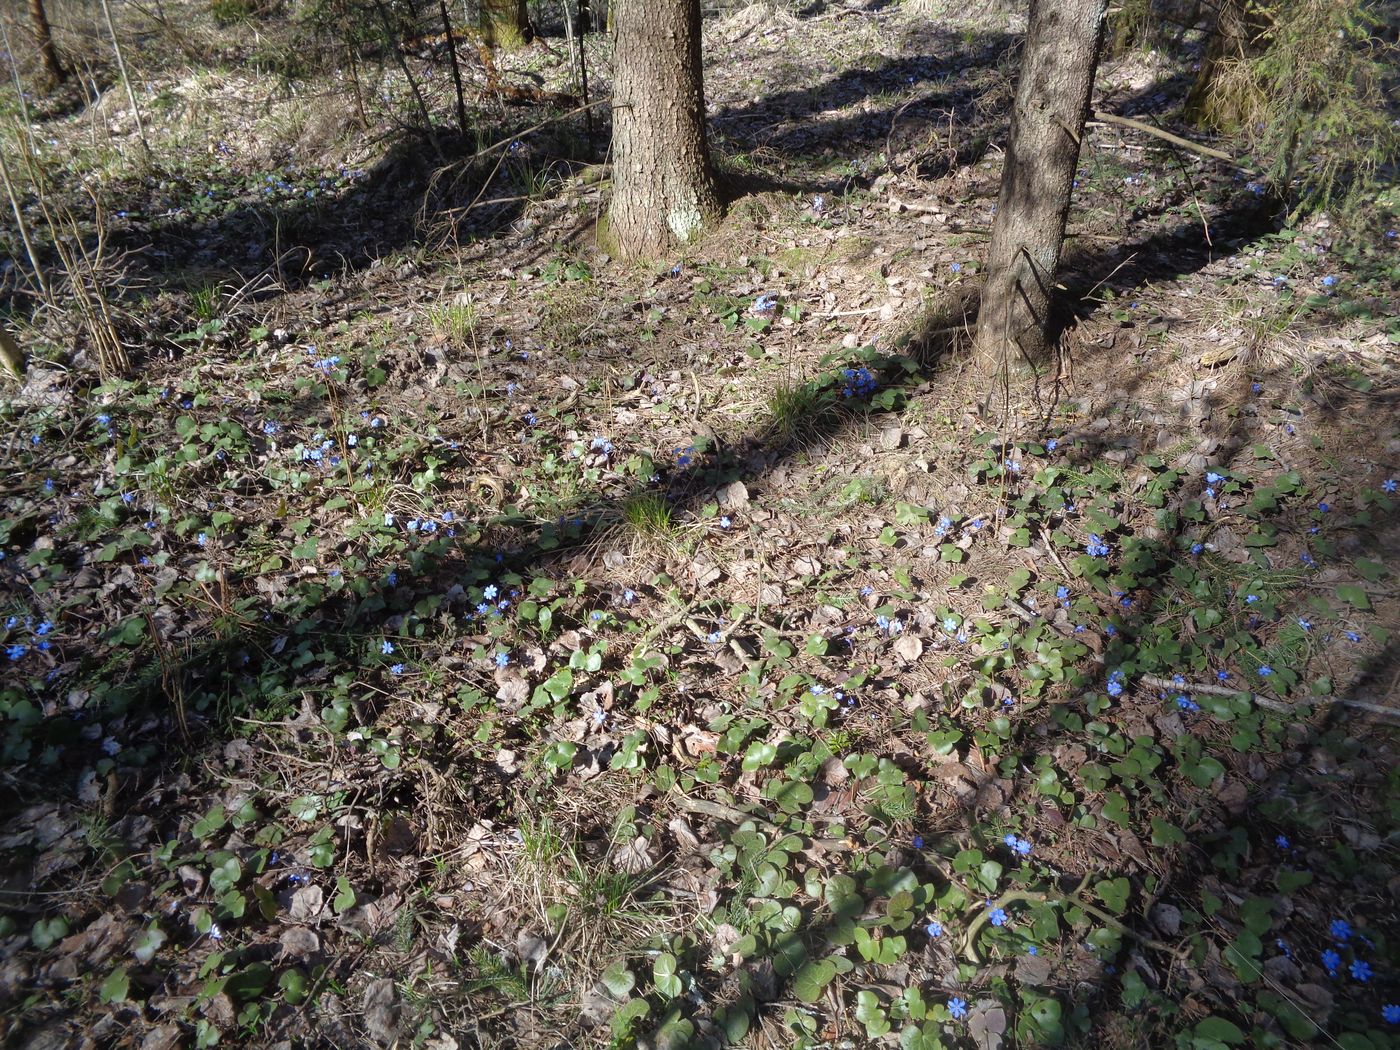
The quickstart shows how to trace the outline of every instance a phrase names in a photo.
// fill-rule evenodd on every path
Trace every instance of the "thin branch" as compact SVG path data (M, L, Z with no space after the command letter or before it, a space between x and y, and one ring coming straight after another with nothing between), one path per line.
M1141 121L1096 110L1093 113L1093 119L1099 122L1124 126L1164 140L1186 150L1225 161L1240 167L1244 166L1236 158L1225 152L1184 138Z

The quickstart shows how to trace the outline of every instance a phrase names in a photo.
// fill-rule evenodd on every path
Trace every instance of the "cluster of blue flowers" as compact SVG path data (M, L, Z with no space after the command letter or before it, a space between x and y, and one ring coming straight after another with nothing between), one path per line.
M1031 853L1033 848L1032 843L1028 840L1011 833L1008 833L1003 840L1005 845L1019 856L1027 856Z
M1085 547L1086 552L1092 557L1105 557L1109 555L1110 551L1110 547L1105 543L1100 535L1091 533L1089 541Z
M867 397L877 389L879 383L869 369L862 366L857 368L845 368L842 373L843 380L842 393L845 398L862 397Z
M1344 961L1343 952L1349 953L1352 959L1346 970L1355 981L1362 983L1368 983L1374 974L1371 964L1360 956L1361 947L1374 948L1370 939L1356 932L1347 920L1339 918L1332 920L1328 931L1334 946L1325 950L1319 955L1323 966L1330 977L1337 977ZM1383 1015L1391 1023L1397 1023L1384 1013L1388 1008L1383 1008Z
M51 649L52 643L50 636L55 628L51 621L44 620L36 624L32 617L20 618L14 615L7 617L4 626L6 633L18 630L30 632L30 638L26 641L13 641L8 643L5 648L6 657L13 662L17 662L33 651L43 652Z

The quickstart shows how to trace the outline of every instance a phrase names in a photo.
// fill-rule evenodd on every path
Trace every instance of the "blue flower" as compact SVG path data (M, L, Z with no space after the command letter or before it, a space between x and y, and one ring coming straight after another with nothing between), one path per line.
M635 593L629 589L625 589L622 596L624 602L630 604L635 600Z
M392 642L385 640L381 644L381 654L388 655L395 653L395 648Z
M949 1000L947 1005L950 1016L955 1020L960 1020L967 1014L967 1004L963 999L955 997Z
M1356 643L1361 641L1361 636L1358 632L1351 630L1346 630L1345 635L1349 641Z
M390 673L396 676L402 675L405 669L405 665L402 663L397 663L390 666Z
M962 269L961 263L955 262L950 264L950 271L953 273L960 273Z
M922 850L924 847L924 840L921 835L913 835L912 845L915 850Z
M1332 949L1327 949L1321 953L1321 961L1329 975L1335 975L1341 962L1341 958L1338 952Z
M1121 696L1123 692L1126 679L1125 673L1120 670L1115 670L1109 676L1106 687L1106 690L1110 696L1115 697Z
M1329 932L1332 937L1338 941L1345 942L1350 938L1354 931L1347 921L1339 918L1332 921L1329 927Z
M1001 908L996 908L991 912L990 919L991 925L999 927L1005 925L1008 919L1006 911Z
M1199 704L1193 701L1185 695L1179 695L1174 699L1178 706L1185 711L1192 712L1200 710Z
M1216 679L1221 682L1225 682L1229 680L1230 676L1229 672L1223 669L1216 672Z
M1260 601L1260 596L1253 594L1247 594L1244 601L1248 604L1253 604Z
M926 927L926 932L931 939L935 939L941 937L943 930L942 924L936 920L931 920Z
M1311 622L1304 618L1299 618L1297 621L1299 627L1304 631L1310 631L1312 627Z
M1251 384L1251 389L1253 393L1258 394L1263 391L1263 384L1259 382L1255 382Z
M1337 278L1332 275L1327 275L1322 280L1323 287L1331 288L1335 286L1337 282Z
M1045 444L1047 451L1053 452L1058 448L1058 439L1050 438Z
M1106 545L1098 534L1091 534L1089 543L1085 547L1087 553L1093 557L1099 557L1108 555L1111 549Z
M1213 471L1207 471L1206 478L1207 483L1213 485L1225 480L1225 476Z
M710 644L719 644L722 640L722 634L718 631L713 631L708 635L707 639Z
M1021 856L1027 856L1032 852L1033 846L1029 840L1022 838L1018 838L1014 845L1015 852Z
M1190 552L1193 555L1198 555L1202 553L1204 549L1204 544L1200 542L1196 542L1191 545Z
M1018 838L1014 833L1008 833L1003 840L1006 846L1014 849Z
M1400 1024L1400 1005L1394 1004L1387 1004L1382 1007L1382 1016L1385 1022L1389 1024Z
M1271 676L1274 672L1270 665L1261 665L1258 671L1259 677L1266 677Z
M499 593L496 585L492 584L485 587L482 593L485 599L494 600Z
M1368 982L1372 974L1372 969L1369 963L1363 960L1357 959L1351 963L1349 970L1353 978L1361 982Z
M1396 492L1398 487L1397 480L1393 478L1389 478L1382 482L1381 488L1385 493L1392 494Z
M35 634L39 636L43 636L49 633L53 630L53 624L48 621L40 622L35 629Z
M1276 836L1275 843L1278 848L1286 850L1290 848L1290 842L1286 836L1282 835Z
M16 661L22 658L27 651L28 647L20 643L14 643L6 647L6 654L9 660Z
M723 529L729 529L732 525L732 519L728 516L722 516L719 520L720 527Z
M504 668L510 663L510 657L508 653L504 651L496 652L494 659L495 665L499 668Z
M1038 947L1034 945L1030 945L1027 949L1027 954L1033 956L1038 955Z

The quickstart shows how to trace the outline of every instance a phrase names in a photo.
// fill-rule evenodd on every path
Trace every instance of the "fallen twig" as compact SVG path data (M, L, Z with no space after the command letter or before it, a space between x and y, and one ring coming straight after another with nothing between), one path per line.
M1228 162L1237 166L1242 166L1238 160L1228 153L1184 138L1141 121L1096 110L1093 114L1093 120L1105 123L1127 127L1161 139L1184 149Z

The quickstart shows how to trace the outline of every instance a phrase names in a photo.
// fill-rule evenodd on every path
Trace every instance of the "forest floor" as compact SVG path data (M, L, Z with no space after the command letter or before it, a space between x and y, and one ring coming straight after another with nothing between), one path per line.
M479 62L465 69L480 155L439 162L430 145L359 130L346 81L279 83L234 25L203 65L164 59L154 32L141 71L148 156L111 74L100 102L33 99L33 162L17 175L32 220L102 210L104 254L55 269L49 306L10 301L30 359L26 381L4 389L0 535L3 628L0 1039L14 1047L337 1046L855 1046L1395 1046L1400 1025L1400 777L1397 764L1400 253L1386 199L1345 232L1322 215L1290 227L1267 211L1247 170L1108 124L1086 134L1064 278L1064 333L1056 362L988 392L965 369L967 314L992 221L1020 26L977 13L928 21L875 3L800 17L758 5L709 20L704 43L713 147L734 196L725 219L699 246L653 266L620 264L596 249L605 126L502 105ZM1169 126L1186 85L1180 61L1134 49L1104 64L1095 107ZM100 382L84 288L104 288L131 367ZM563 87L562 41L498 59L510 84ZM409 110L407 86L387 61L361 99L372 127ZM408 55L434 114L452 120L444 62ZM590 39L593 87L607 88L607 42Z

